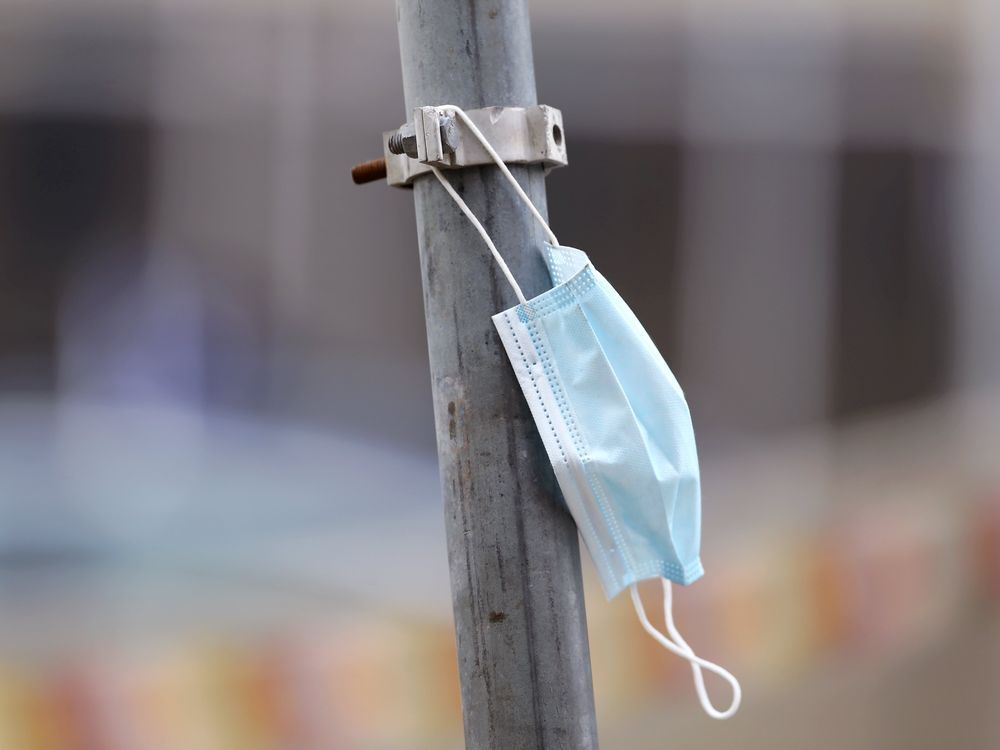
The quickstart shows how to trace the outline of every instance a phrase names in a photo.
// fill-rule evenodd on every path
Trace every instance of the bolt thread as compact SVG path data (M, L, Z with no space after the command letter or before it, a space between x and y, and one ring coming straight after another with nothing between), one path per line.
M388 140L388 148L391 154L400 155L404 153L403 142L403 135L398 131L390 136Z
M377 180L386 178L386 164L384 159L376 159L354 166L351 171L353 180L355 184L363 184Z

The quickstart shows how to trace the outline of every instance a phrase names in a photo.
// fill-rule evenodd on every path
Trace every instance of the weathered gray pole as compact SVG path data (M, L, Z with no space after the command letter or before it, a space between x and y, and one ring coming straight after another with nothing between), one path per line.
M414 188L439 457L445 501L448 548L467 748L507 750L530 748L585 750L598 747L576 528L563 507L539 437L489 316L518 302L480 238L433 176L419 177ZM471 0L397 0L397 11L407 119L416 106L454 104L468 109L494 105L524 106L537 103L526 0L485 3ZM488 230L529 299L549 286L539 249L544 235L495 166L449 171L450 179ZM542 212L546 210L543 172L540 167L515 167L513 173Z

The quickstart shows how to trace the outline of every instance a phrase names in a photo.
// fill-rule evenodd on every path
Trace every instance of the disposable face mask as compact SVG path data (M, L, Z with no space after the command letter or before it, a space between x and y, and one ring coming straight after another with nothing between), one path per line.
M528 301L485 229L440 171L433 170L439 181L478 230L521 303L492 318L531 411L566 502L592 558L609 600L628 587L642 627L667 649L691 662L696 691L705 711L714 718L728 718L737 711L741 698L740 684L728 671L697 656L677 630L673 619L671 582L689 584L704 574L700 558L700 476L692 422L683 391L647 333L627 305L581 251L562 245L486 139L461 109L449 105L439 109L457 116L482 144L544 229L549 241L542 250L554 287ZM666 635L653 626L646 615L636 584L647 578L663 579ZM715 710L707 696L702 671L705 667L730 682L734 698L726 711Z

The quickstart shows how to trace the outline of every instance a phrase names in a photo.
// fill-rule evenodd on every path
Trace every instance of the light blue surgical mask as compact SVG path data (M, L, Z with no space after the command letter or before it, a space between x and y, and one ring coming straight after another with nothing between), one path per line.
M706 712L715 718L727 718L737 711L741 697L740 685L728 671L695 655L673 622L671 582L688 585L704 573L700 559L701 499L699 467L691 417L682 389L644 328L620 296L580 250L563 246L474 123L458 107L446 106L439 109L457 116L490 154L546 232L548 238L543 253L554 287L527 301L485 229L438 169L435 175L483 237L521 303L492 318L534 418L567 505L592 558L609 600L628 586L641 624L661 645L691 662L697 693ZM636 584L650 578L663 580L666 635L654 627L646 615ZM717 673L731 684L734 698L726 711L715 710L706 693L701 668Z

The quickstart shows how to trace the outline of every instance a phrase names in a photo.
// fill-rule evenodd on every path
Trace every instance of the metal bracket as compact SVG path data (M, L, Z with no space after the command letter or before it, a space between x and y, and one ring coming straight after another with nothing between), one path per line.
M383 145L388 185L404 187L411 185L415 178L430 171L430 166L451 169L492 164L493 160L474 136L465 132L460 120L433 107L419 107L414 110L413 121L396 130L383 133ZM466 113L506 164L542 164L548 170L567 165L566 145L561 111L543 104L530 107L491 107L467 110Z

